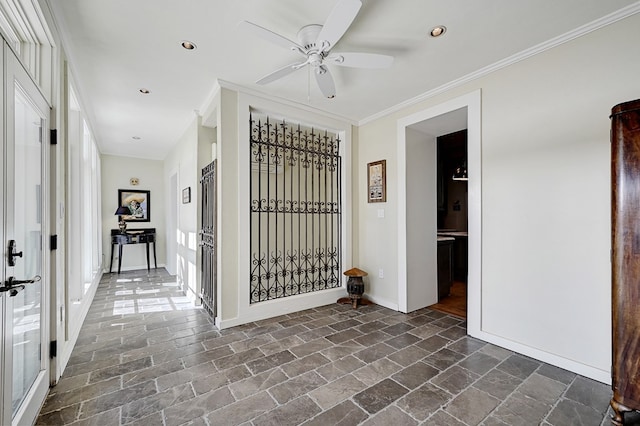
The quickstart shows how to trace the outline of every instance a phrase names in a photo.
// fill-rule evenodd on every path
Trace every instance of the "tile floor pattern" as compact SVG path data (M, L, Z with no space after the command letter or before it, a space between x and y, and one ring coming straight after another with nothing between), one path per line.
M603 384L466 336L464 321L426 308L407 315L374 305L352 310L349 305L331 305L220 331L215 329L204 310L194 309L178 289L174 278L164 270L140 271L104 275L62 380L52 388L36 424L41 425L301 425L481 425L607 425L610 388Z

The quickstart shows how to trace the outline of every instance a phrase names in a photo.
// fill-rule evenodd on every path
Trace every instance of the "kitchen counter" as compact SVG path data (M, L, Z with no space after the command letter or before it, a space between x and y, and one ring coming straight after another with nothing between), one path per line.
M437 234L438 236L453 237L468 237L468 232L466 231L438 231Z
M467 282L468 268L468 231L460 231L445 229L437 230L437 237L439 242L441 238L450 238L454 240L452 256L453 272L453 278L457 281Z

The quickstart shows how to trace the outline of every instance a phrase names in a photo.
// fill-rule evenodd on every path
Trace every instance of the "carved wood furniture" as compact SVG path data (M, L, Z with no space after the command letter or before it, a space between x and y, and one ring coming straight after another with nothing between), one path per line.
M612 382L613 394L611 404L614 414L611 422L615 425L623 425L625 412L640 410L640 99L618 105L613 108L611 117L612 123L611 141L612 145L612 326Z

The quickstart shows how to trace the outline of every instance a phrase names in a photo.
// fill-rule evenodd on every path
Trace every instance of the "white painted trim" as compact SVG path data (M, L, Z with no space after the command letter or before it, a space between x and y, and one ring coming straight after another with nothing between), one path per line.
M357 125L357 120L329 112L312 106L287 99L275 95L269 94L231 82L223 80L216 80L220 87L225 88L268 101L272 102L276 102L281 105L289 107L298 110L325 117L328 119L338 121L352 125Z
M286 117L290 120L313 126L319 126L339 133L341 139L342 173L342 219L343 223L342 242L342 266L352 265L352 252L351 237L352 233L351 202L351 172L350 174L352 128L350 123L302 110L294 106L286 105L271 100L245 93L239 91L238 96L238 227L238 257L237 318L216 319L216 324L223 328L293 312L334 303L337 299L346 295L344 287L347 278L343 277L343 284L340 288L294 296L251 305L248 300L250 280L250 229L248 225L250 221L250 181L249 146L248 141L250 136L248 126L250 109L276 113L279 117Z
M382 306L391 310L396 311L400 311L398 304L385 298L382 298L369 295L371 294L366 294L365 297L372 302L380 306Z
M69 327L68 340L63 342L64 334L58 340L58 353L59 371L62 373L65 369L71 356L73 350L86 317L91 306L96 292L103 275L101 271L95 275L89 288L82 300L81 305L82 305L77 318L70 322Z
M217 112L219 95L222 88L218 80L216 80L212 89L210 93L200 107L198 113L203 119L202 125L209 127L215 127L217 124ZM214 122L208 122L211 118Z
M340 288L325 290L317 292L287 297L284 304L281 299L268 301L255 305L251 305L245 310L243 315L230 319L221 321L219 317L216 318L216 325L219 329L223 329L265 319L327 305L335 304L338 299L346 296L345 288Z
M406 210L407 202L406 198L407 188L406 151L406 129L411 123L398 121L397 136L398 143L397 154L398 186L397 190L398 208L398 216L397 220L398 230L397 257L398 263L398 311L406 313L408 309L407 296L407 223Z
M481 91L478 90L467 95L465 102L467 103L467 140L468 186L468 211L474 213L468 215L468 278L467 293L468 301L475 301L475 303L467 303L467 332L473 336L480 332L482 327L482 314L481 310L482 304L482 127L481 104Z
M419 103L440 94L501 69L541 53L594 31L640 12L640 1L632 4L561 35L524 50L466 75L455 80L450 81L445 84L372 115L359 121L356 125L361 126Z
M588 377L606 384L611 384L611 372L607 371L563 357L522 344L484 331L479 331L474 337L489 343L494 344L521 354L558 367L574 372L583 376Z
M124 271L146 270L147 269L147 265L145 264L143 265L138 265L123 267L121 267L121 272ZM157 266L158 269L162 268L166 268L166 264L159 263ZM113 265L113 269L112 269L111 273L116 273L117 275L117 265ZM106 263L102 271L105 273L109 273L109 272L106 268ZM155 269L152 265L151 267L152 270Z
M44 385L44 381L49 381L49 376L48 371L41 371L37 376L24 398L25 401L43 401L43 405L50 387ZM12 420L12 426L18 426L31 423L33 414L28 404L22 403Z
M468 151L468 170L469 174L468 189L468 251L468 285L467 332L474 337L481 331L481 244L482 240L481 203L481 91L478 90L400 119L397 124L398 150L398 299L398 307L401 312L407 312L407 259L406 255L407 235L406 215L407 211L406 188L406 128L414 124L437 117L452 111L467 107Z

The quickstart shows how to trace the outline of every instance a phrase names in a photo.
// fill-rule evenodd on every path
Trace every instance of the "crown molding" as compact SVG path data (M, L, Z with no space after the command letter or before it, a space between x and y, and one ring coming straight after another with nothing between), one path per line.
M352 125L358 125L358 121L352 118L330 113L330 112L302 103L294 101L273 95L269 95L260 91L227 81L218 79L217 83L219 87L237 91L240 92L270 101L277 102L290 107L295 108L311 113L316 114Z
M209 94L205 99L198 110L197 109L198 114L202 115L211 107L213 102L214 102L216 97L218 96L221 89L221 85L219 84L219 80L216 80Z
M363 119L356 124L361 126L409 107L474 80L511 65L524 60L609 25L640 12L640 1L632 4L577 28L559 36L546 41L482 68L478 70L414 97Z

